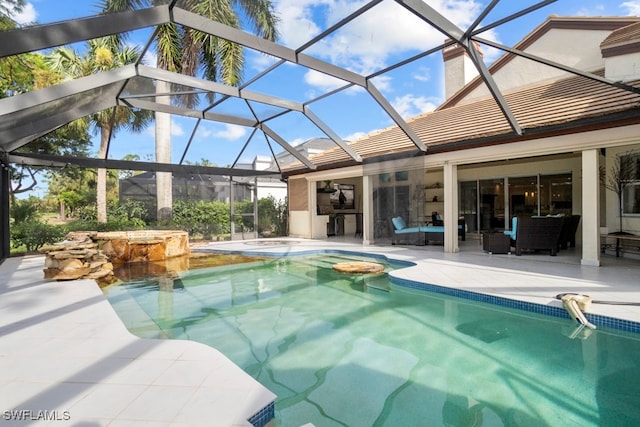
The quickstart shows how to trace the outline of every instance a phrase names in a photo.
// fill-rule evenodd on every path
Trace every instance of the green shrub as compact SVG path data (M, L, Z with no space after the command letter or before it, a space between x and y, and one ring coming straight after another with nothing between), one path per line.
M40 202L38 198L31 197L23 200L16 200L14 204L13 202L10 209L10 215L13 219L15 223L22 223L36 220L40 214Z
M74 211L74 217L79 221L89 222L93 222L97 221L97 207L94 203L89 205L84 205L76 207Z
M191 237L201 237L205 239L210 239L215 235L227 234L230 232L229 211L229 205L225 203L216 201L211 202L176 200L173 205L173 225L178 228L188 232Z
M67 231L64 226L52 225L34 220L23 222L24 223L15 224L11 227L10 236L12 247L17 248L24 246L27 252L33 252L46 245L52 244L64 240Z
M173 226L188 232L192 238L210 239L214 236L227 235L231 232L230 215L230 207L228 203L214 201L214 202L175 200L173 207ZM258 200L258 232L268 231L273 235L284 236L287 231L287 201L279 202L272 197ZM236 231L254 231L254 203L250 201L243 201L234 203Z
M109 221L131 221L145 224L149 216L148 206L142 201L131 199L127 199L120 203L117 201L109 201L107 208L107 217Z
M271 196L264 198L258 200L258 231L261 233L267 231L276 236L283 236L287 234L287 226L288 210L286 198L284 201L279 201Z

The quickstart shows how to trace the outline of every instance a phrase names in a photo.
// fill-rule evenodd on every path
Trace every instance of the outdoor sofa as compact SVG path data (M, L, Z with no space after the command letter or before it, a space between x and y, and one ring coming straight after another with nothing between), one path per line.
M403 218L399 216L391 218L393 230L392 241L392 245L404 243L412 244L425 245L430 241L444 241L444 226L438 225L407 226ZM464 241L466 238L466 233L464 219L458 220L458 236Z
M551 256L557 255L559 245L559 241L565 217L561 216L529 217L523 216L512 218L512 229L503 232L511 238L511 246L515 247L515 254L520 256L523 250L529 250L533 251L546 250L550 251Z

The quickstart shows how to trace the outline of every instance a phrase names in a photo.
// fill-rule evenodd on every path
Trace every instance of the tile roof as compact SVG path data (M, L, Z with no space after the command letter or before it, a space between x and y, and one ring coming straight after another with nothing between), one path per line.
M628 17L564 17L552 15L513 47L524 52L551 30L584 30L607 31L612 32L628 26L632 24L640 22L640 17L626 16ZM447 108L465 100L465 96L484 83L480 77L477 77L444 102L438 109ZM510 53L505 53L488 67L491 74L495 74L518 56Z
M505 93L504 97L524 132L523 137L514 134L494 99L490 98L427 113L407 121L410 126L430 150L442 151L463 146L503 143L526 139L528 134L543 135L544 131L557 131L560 127L565 132L580 132L587 123L602 120L604 128L611 125L606 118L621 112L635 112L635 119L640 123L640 95L586 78L577 75L563 79L539 84L534 86ZM366 160L393 153L404 153L408 156L415 153L417 148L399 127L394 126L368 135L348 144ZM313 163L323 169L356 163L338 146L309 158ZM297 164L287 168L290 172L303 165Z
M611 47L618 44L632 41L636 41L640 40L640 22L637 22L613 31L601 44L601 48Z
M640 22L628 25L612 32L600 45L601 51L603 58L635 53L640 52Z

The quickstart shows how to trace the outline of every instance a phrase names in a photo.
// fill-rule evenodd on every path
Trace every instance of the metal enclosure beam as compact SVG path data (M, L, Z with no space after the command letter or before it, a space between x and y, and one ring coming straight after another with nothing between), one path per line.
M88 168L101 168L121 170L132 170L162 172L178 172L200 174L231 176L244 176L248 177L259 176L280 176L272 171L258 171L250 169L236 169L217 167L190 165L181 165L166 163L145 162L109 159L84 158L68 157L36 153L8 154L8 161L15 163L35 166L54 167L76 166Z
M370 94L402 130L418 149L426 153L427 148L417 135L394 108L378 90L371 81L367 81L367 90Z
M292 49L285 47L229 26L209 20L206 18L176 7L173 11L175 22L186 26L224 39L272 56L305 66L314 70L358 85L364 87L365 85L365 78L361 75L347 70L324 61L302 54L298 53Z
M259 127L265 134L269 136L273 139L286 150L306 166L311 169L316 170L317 166L311 162L275 132L266 125L264 124L260 124Z
M118 82L125 79L131 78L136 76L135 65L128 65L121 68L87 76L70 81L63 82L52 86L2 99L0 99L0 116L13 113L49 102L58 100L92 90L96 88Z
M54 114L44 117L34 114L29 118L18 123L12 128L4 131L0 131L0 146L5 151L10 152L15 150L30 142L36 138L54 130L62 126L75 120L104 109L116 106L115 93L111 96L101 97L94 101L83 104L77 103L71 107L64 109L57 108ZM10 141L5 143L2 141Z
M32 52L49 48L88 40L96 38L130 31L170 22L169 8L165 5L140 10L128 11L71 20L58 23L2 32L2 43L0 43L0 57Z
M305 106L304 114L330 138L341 148L354 160L357 162L362 162L362 157L356 152L341 138L328 126L314 113L311 110L308 106Z
M485 84L497 103L511 127L518 135L522 135L522 130L498 87L485 64L481 56L477 51L465 32L424 2L420 0L396 0L396 2L402 5L408 10L441 32L446 36L456 41L465 48Z
M149 101L138 99L125 99L120 101L132 107L148 110L198 119L203 119L230 124L232 124L249 127L255 127L259 123L255 120L242 118L237 116L208 112L204 112L197 110Z

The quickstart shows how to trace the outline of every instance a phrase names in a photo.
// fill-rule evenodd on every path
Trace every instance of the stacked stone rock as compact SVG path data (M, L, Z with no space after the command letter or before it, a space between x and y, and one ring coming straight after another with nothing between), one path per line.
M47 247L43 250L46 254L44 274L45 278L56 280L71 280L83 278L90 279L108 279L113 278L113 265L108 258L102 251L98 249L98 244L91 239L89 233L78 233L72 232L67 235L65 241Z

